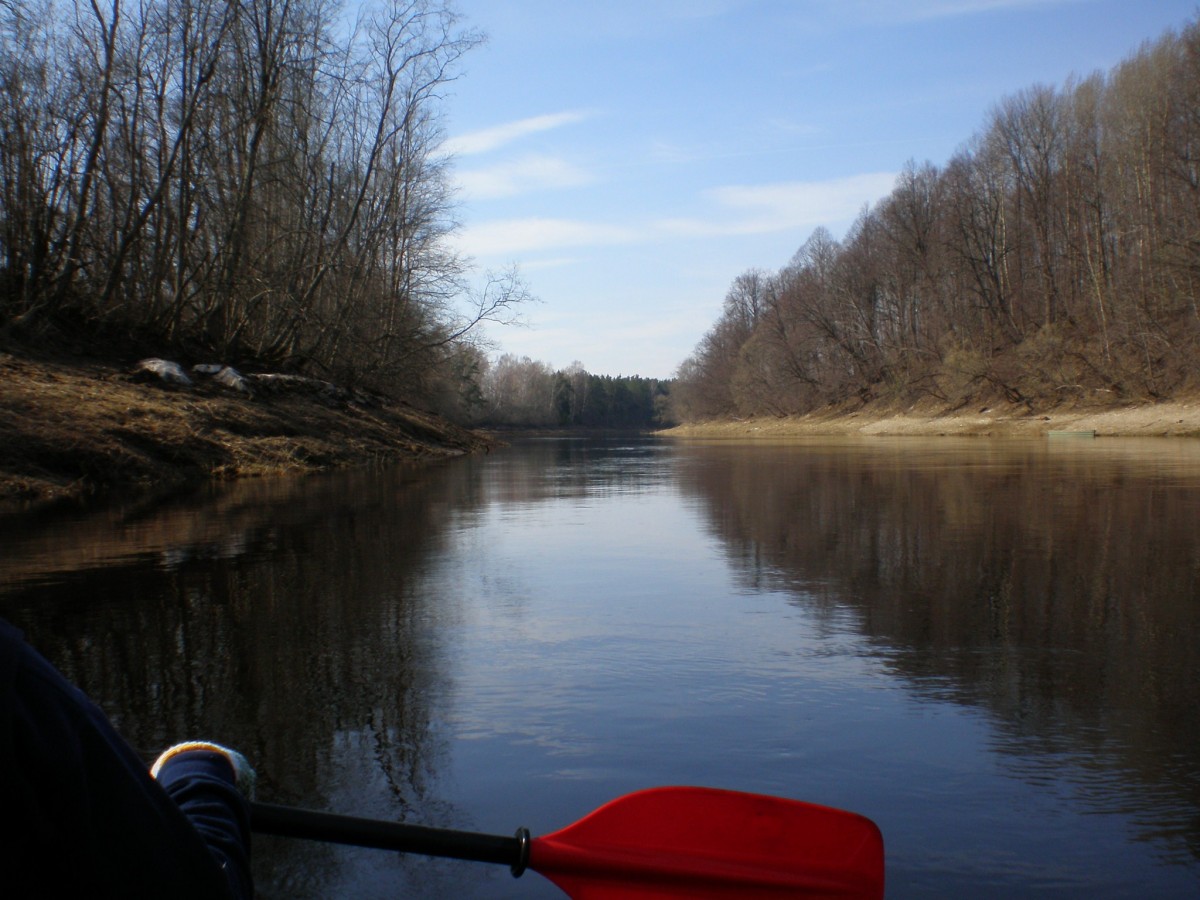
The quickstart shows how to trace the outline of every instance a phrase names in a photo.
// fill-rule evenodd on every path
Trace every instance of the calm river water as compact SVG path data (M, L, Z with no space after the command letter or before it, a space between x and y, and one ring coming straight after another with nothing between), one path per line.
M886 837L888 897L1200 897L1200 442L1181 440L1008 441L936 439L809 440L775 444L678 443L645 438L607 441L544 439L433 467L239 483L165 501L62 514L0 525L0 612L100 703L147 758L177 739L209 737L236 745L258 764L262 800L509 835L519 824L544 835L625 792L663 783L705 785L794 797L858 811L876 820ZM516 881L503 868L261 837L254 846L261 897L555 897L558 890L533 872Z

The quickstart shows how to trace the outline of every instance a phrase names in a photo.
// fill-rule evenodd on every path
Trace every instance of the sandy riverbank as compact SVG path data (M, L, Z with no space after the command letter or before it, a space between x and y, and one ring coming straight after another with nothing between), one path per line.
M0 352L0 514L25 511L52 501L80 498L104 489L156 489L210 479L307 472L379 462L419 461L483 451L491 440L398 401L340 402L298 394L246 397L207 384L184 390L136 380L121 365L92 360L41 359ZM1012 405L949 411L932 405L897 408L880 406L827 410L805 416L701 423L673 428L662 433L679 437L755 439L810 435L1039 436L1052 431L1093 431L1099 436L1200 436L1200 397L1154 404L1033 411Z
M425 461L484 450L490 439L401 402L376 397L370 402L338 401L312 394L292 393L267 396L244 396L207 383L184 389L138 380L120 365L81 359L41 359L0 352L0 514L24 512L51 502L82 498L103 490L156 490L213 479L309 472L379 462Z
M870 406L854 411L839 410L813 413L805 416L708 422L680 426L661 432L667 436L717 438L762 438L816 435L876 435L1030 437L1043 436L1053 431L1094 431L1097 436L1157 436L1200 437L1200 398L1121 407L1079 408L1030 412L1026 407L994 407L949 411L932 405L911 407L903 410Z

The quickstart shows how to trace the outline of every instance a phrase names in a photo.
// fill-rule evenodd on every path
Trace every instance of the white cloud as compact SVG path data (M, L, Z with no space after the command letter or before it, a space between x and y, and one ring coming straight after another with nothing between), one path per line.
M575 265L581 261L576 257L557 257L532 260L521 265L521 272L543 271Z
M577 360L589 371L600 374L652 377L670 377L692 349L705 327L695 307L681 313L665 312L647 304L640 312L627 312L598 300L599 312L592 306L580 311L555 312L549 308L541 308L530 315L531 328L497 334L507 352L542 361L558 370Z
M702 237L741 234L758 234L828 225L854 218L865 204L873 203L891 192L896 178L896 173L868 173L843 178L809 182L789 182L760 185L719 187L706 193L728 212L703 218L680 218L660 220L655 227L662 233L681 236Z
M471 199L482 200L504 198L539 190L582 186L595 181L592 174L562 159L541 155L528 155L489 167L457 172L455 177L460 189Z
M788 118L776 117L767 120L766 124L772 129L777 132L792 136L810 137L827 133L825 128L811 123L797 122Z
M593 112L578 110L525 118L449 138L443 145L443 151L458 156L473 155L492 151L528 136L584 121L592 116Z
M621 244L636 241L641 235L635 228L555 218L524 218L492 221L467 227L457 234L456 243L461 251L472 257L512 256L518 254L544 250L571 247Z
M892 192L896 173L866 173L827 181L774 183L761 185L719 187L705 193L720 207L706 217L668 218L648 223L612 224L550 217L495 220L466 227L455 236L459 251L474 258L505 257L573 247L604 246L656 241L668 238L701 238L774 233L847 223L857 216L864 205L873 203Z

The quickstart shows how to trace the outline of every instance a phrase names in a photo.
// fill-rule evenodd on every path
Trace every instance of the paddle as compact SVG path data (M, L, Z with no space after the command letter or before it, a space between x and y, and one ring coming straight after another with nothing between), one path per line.
M606 898L735 897L795 897L882 898L884 879L883 840L877 827L869 819L847 811L774 797L697 787L665 787L635 792L611 801L575 823L546 836L532 839L524 828L513 838L357 818L258 803L252 804L252 827L256 832L509 865L517 876L529 867L551 880L576 900L602 900Z

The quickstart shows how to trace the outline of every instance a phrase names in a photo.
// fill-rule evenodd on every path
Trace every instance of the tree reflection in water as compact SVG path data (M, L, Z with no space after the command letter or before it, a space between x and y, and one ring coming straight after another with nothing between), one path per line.
M1148 819L1144 835L1200 860L1200 714L1195 687L1200 681L1200 447L1195 442L1162 440L1075 444L1018 441L886 439L753 447L710 445L687 459L680 472L685 491L703 499L710 528L730 551L735 570L749 587L792 590L797 602L830 615L850 607L893 671L922 692L989 710L997 726L995 746L1030 780L1046 779L1046 770L1073 760L1120 775L1112 780L1089 778L1079 786L1098 811L1131 810L1130 779L1142 782Z
M260 772L260 792L277 802L296 803L365 815L443 824L448 812L427 794L443 746L430 725L446 683L437 641L439 617L453 613L412 587L426 557L439 546L446 508L470 502L467 469L446 466L434 478L429 470L343 473L323 479L246 481L149 506L126 505L11 531L3 575L10 589L0 608L64 673L100 703L127 739L147 758L182 737L219 739L246 752ZM320 896L337 878L337 861L344 856L327 845L256 838L256 881L294 895Z
M868 762L878 770L860 784L887 815L956 789L907 783L954 773L956 759L985 770L993 758L1037 797L1070 792L1069 814L1115 813L1105 837L1124 847L1126 822L1166 865L1194 872L1200 859L1200 719L1193 686L1200 681L1200 446L1190 441L1053 443L1024 441L812 440L773 445L551 440L434 467L240 483L163 501L0 523L0 610L109 712L125 735L148 757L179 737L210 737L237 745L257 762L268 799L375 817L473 829L476 810L534 791L529 808L569 807L573 816L650 775L745 787L760 771L806 793ZM425 860L263 838L256 843L256 875L263 897L479 895L481 886L538 897L536 883ZM987 876L997 896L1032 884L1001 855L982 863L957 858L977 845L948 846L915 862L903 856L907 835L893 834L895 887L949 892ZM916 727L948 705L989 723L969 733L986 747L908 745L937 763L888 771L889 726ZM994 795L966 797L925 832L934 842L1022 828L1024 808L998 810ZM848 670L869 687L916 704L875 721L868 710L848 717L837 706L860 695L835 683ZM1060 887L1084 884L1088 874L1035 861L1030 868ZM1028 848L1027 840L996 838L997 854ZM839 656L868 653L868 666Z

